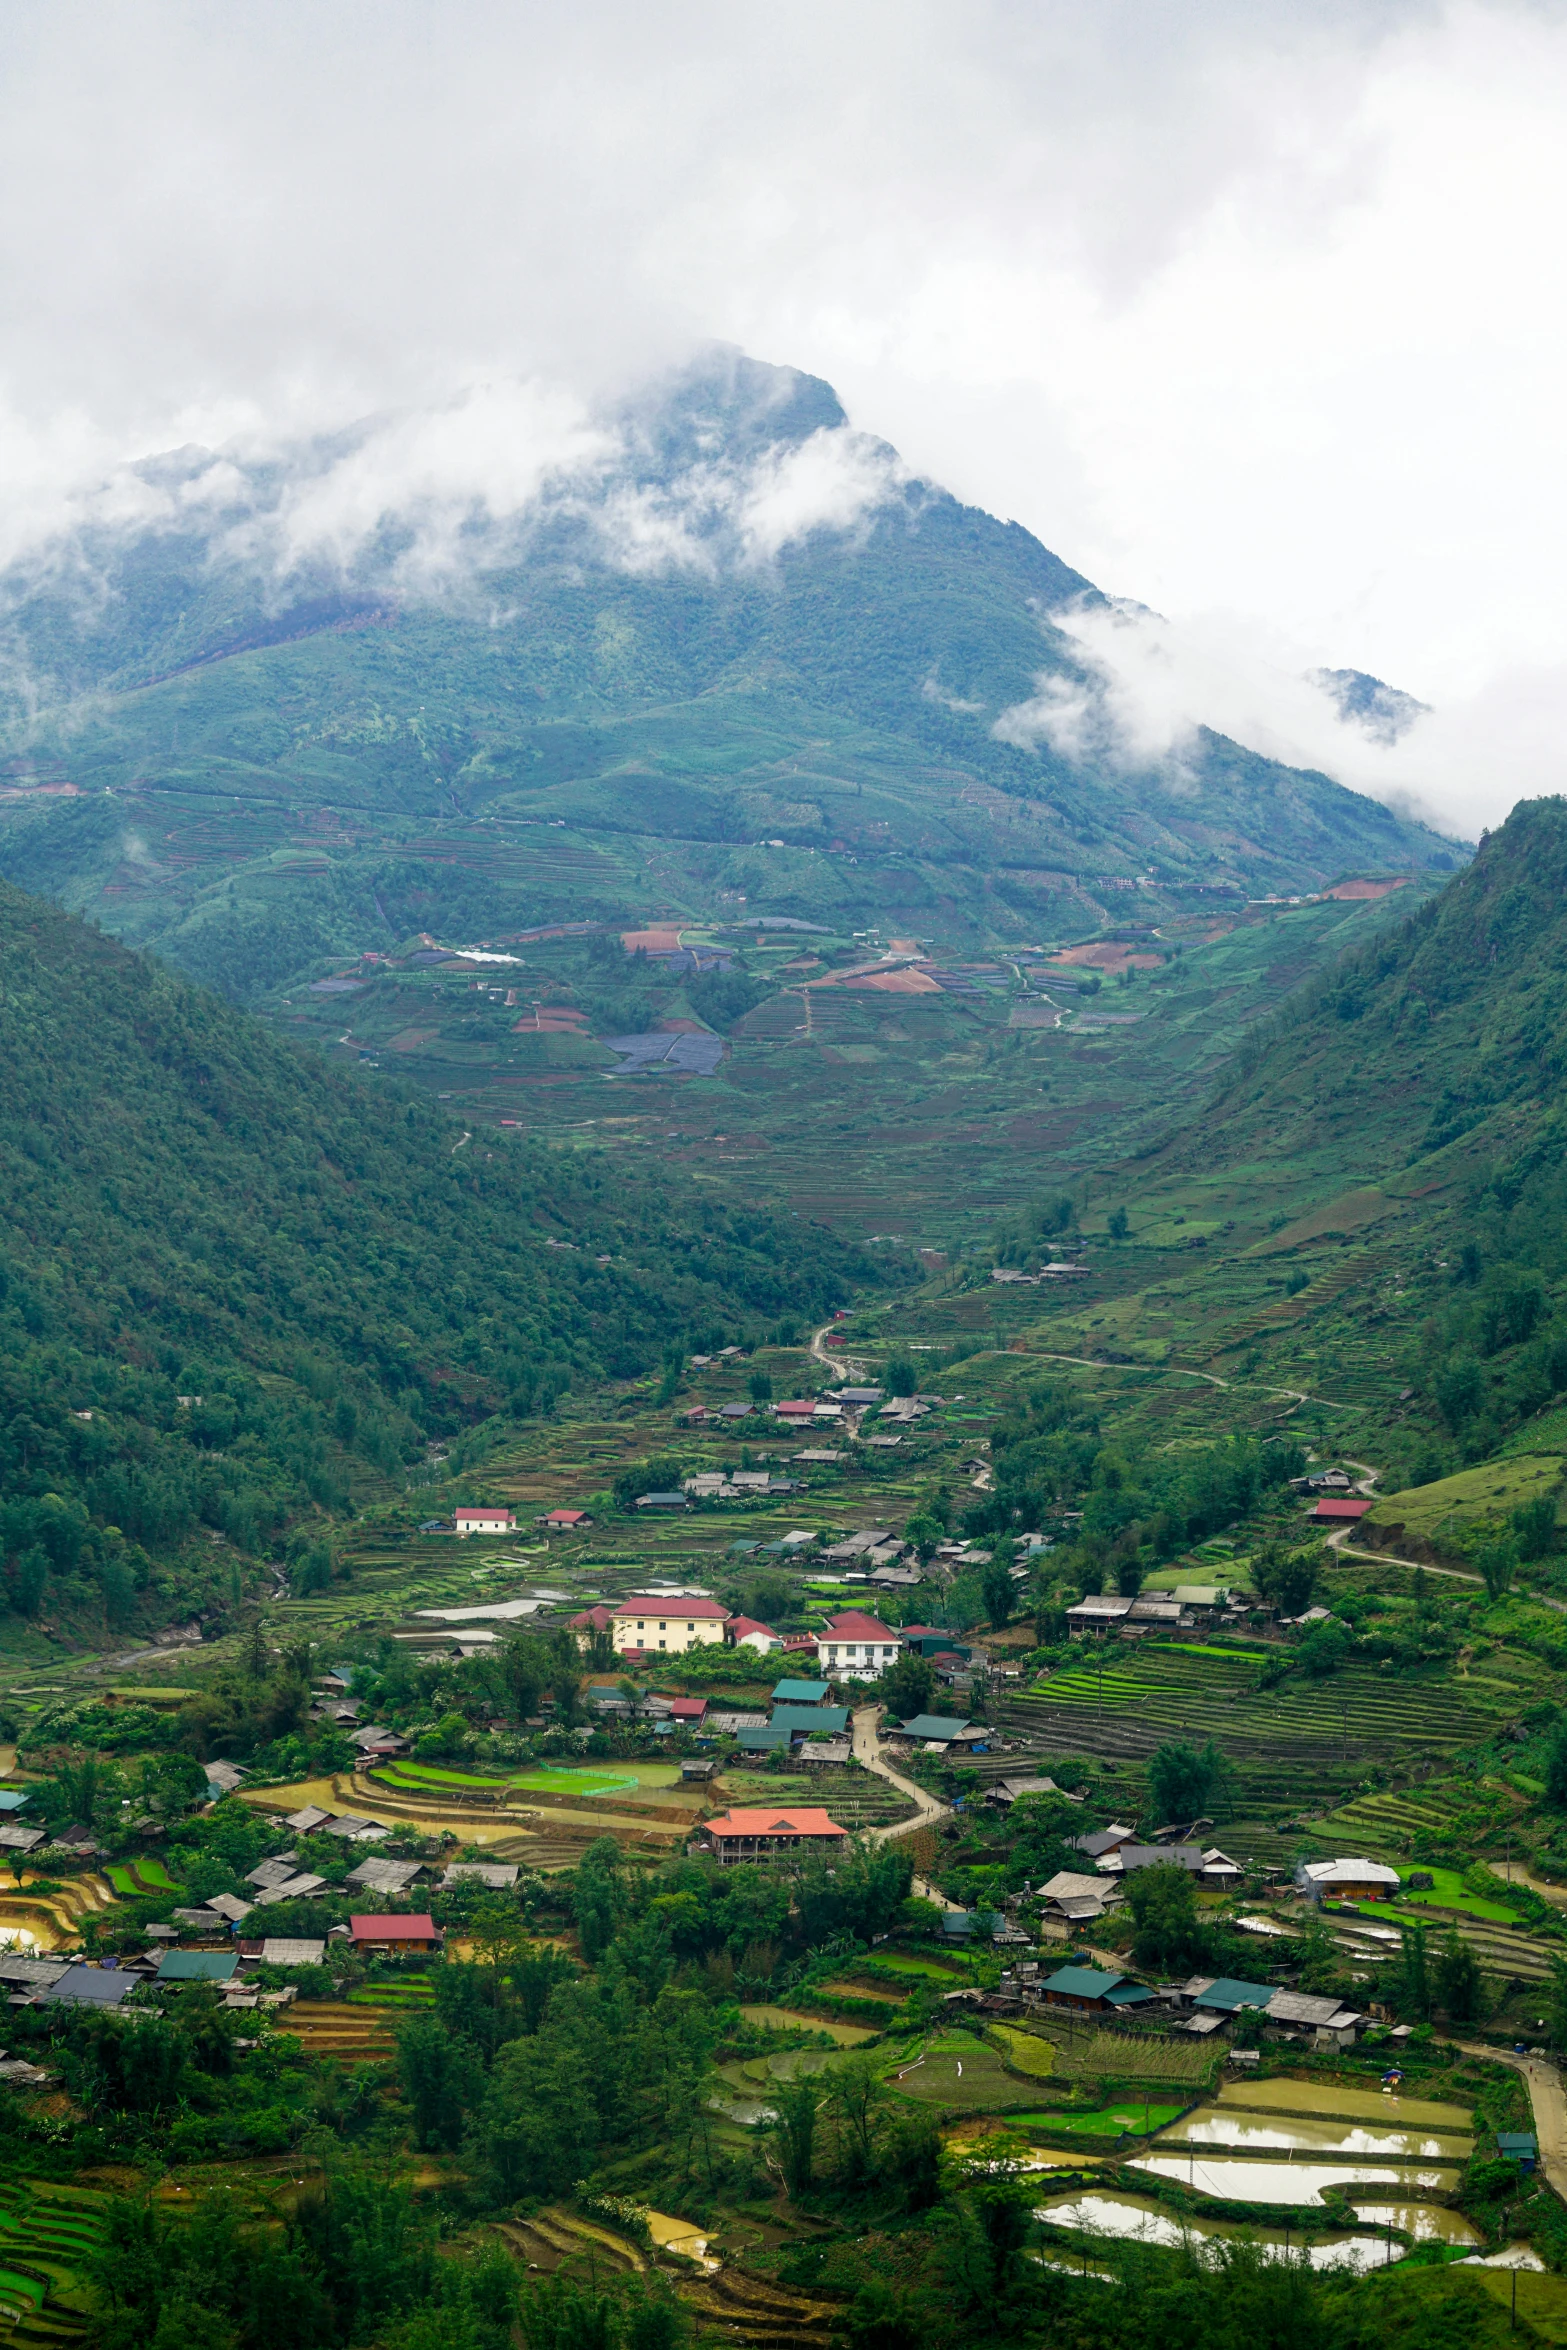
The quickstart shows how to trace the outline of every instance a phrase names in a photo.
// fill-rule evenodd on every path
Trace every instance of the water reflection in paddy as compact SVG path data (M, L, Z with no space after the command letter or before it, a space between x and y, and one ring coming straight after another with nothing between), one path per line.
M1159 2146L1194 2145L1239 2152L1296 2151L1347 2156L1366 2156L1405 2161L1438 2160L1463 2163L1473 2147L1470 2137L1377 2126L1351 2119L1312 2119L1252 2115L1239 2110L1220 2112L1211 2110L1189 2114L1158 2136Z
M1072 2227L1160 2247L1175 2247L1190 2240L1205 2243L1245 2239L1267 2248L1306 2254L1313 2269L1340 2266L1362 2270L1384 2265L1390 2257L1386 2239L1364 2234L1339 2234L1315 2239L1307 2246L1278 2226L1253 2227L1216 2220L1183 2221L1153 2201L1117 2192L1076 2193L1039 2207L1038 2217L1049 2224ZM1399 2257L1399 2246L1392 2247L1392 2257Z
M1363 2186L1446 2193L1457 2187L1458 2170L1397 2169L1375 2165L1312 2164L1301 2162L1250 2162L1240 2158L1184 2156L1174 2151L1135 2158L1130 2167L1187 2184L1199 2193L1228 2201L1320 2207L1324 2187L1342 2187L1351 2191Z
M1436 2241L1455 2246L1478 2245L1483 2239L1463 2215L1450 2207L1415 2203L1363 2203L1356 2198L1356 2216L1368 2225L1394 2228L1412 2236L1417 2243Z
M1473 2116L1468 2108L1403 2096L1395 2092L1353 2088L1327 2082L1301 2080L1283 2076L1262 2080L1225 2082L1216 2094L1219 2106L1237 2105L1253 2110L1343 2118L1370 2119L1406 2127L1428 2127L1466 2132L1472 2128Z

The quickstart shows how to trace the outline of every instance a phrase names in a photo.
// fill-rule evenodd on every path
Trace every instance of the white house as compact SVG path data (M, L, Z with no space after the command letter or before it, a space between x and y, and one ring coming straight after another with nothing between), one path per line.
M730 1613L720 1604L707 1597L632 1594L615 1609L612 1621L612 1642L617 1653L680 1653L698 1646L721 1644Z
M817 1660L828 1678L871 1680L893 1665L901 1650L897 1633L871 1615L850 1610L829 1618L816 1637Z
M741 1615L730 1618L724 1635L735 1646L744 1646L760 1654L768 1654L783 1649L782 1637L760 1620Z
M506 1507L484 1506L456 1507L453 1513L456 1534L461 1537L477 1534L484 1535L505 1535L515 1532L516 1520L514 1512Z

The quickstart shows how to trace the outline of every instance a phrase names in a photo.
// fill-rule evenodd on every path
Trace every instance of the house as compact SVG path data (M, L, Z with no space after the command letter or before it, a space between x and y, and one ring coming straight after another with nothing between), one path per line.
M1201 1882L1212 1887L1230 1889L1240 1884L1244 1875L1243 1868L1215 1847L1204 1851L1198 1875Z
M657 1511L687 1511L690 1507L690 1500L684 1492L659 1491L643 1494L637 1498L635 1506L638 1510Z
M720 1407L718 1416L729 1423L735 1423L753 1415L754 1405L742 1402L731 1402Z
M1039 1895L1045 1904L1047 1913L1073 1924L1092 1925L1124 1898L1122 1887L1112 1879L1060 1870L1039 1888Z
M1497 2158L1515 2160L1524 2173L1533 2173L1537 2158L1537 2143L1533 2135L1520 2133L1496 2133Z
M771 1718L771 1727L788 1729L792 1739L797 1739L819 1734L838 1737L848 1730L849 1714L848 1708L804 1705L774 1705Z
M814 1420L817 1408L815 1399L790 1399L777 1402L772 1406L775 1417L787 1423L801 1424Z
M355 1948L431 1954L438 1950L444 1936L428 1914L395 1915L379 1914L355 1915L349 1921L350 1937Z
M484 1506L458 1506L453 1513L454 1526L457 1536L510 1534L516 1530L515 1513L507 1507Z
M742 1753L789 1752L793 1742L791 1734L786 1725L759 1724L742 1728L735 1733L738 1747Z
M236 1926L242 1923L255 1905L236 1896L225 1894L217 1894L209 1897L206 1906L229 1925Z
M1098 1865L1105 1873L1123 1875L1152 1866L1176 1866L1195 1876L1201 1876L1204 1864L1202 1848L1193 1844L1147 1845L1128 1841L1118 1844L1099 1857Z
M1072 1847L1097 1862L1105 1855L1134 1840L1135 1828L1113 1823L1104 1830L1090 1832L1071 1840Z
M1119 1627L1130 1615L1135 1603L1131 1597L1119 1595L1091 1595L1064 1611L1071 1636L1103 1637L1109 1630Z
M782 1638L770 1627L758 1620L741 1615L730 1618L725 1628L725 1638L734 1646L744 1646L758 1654L769 1654L782 1649Z
M1354 1525L1367 1515L1372 1506L1371 1501L1363 1498L1347 1499L1325 1498L1318 1501L1307 1522L1314 1525Z
M234 1793L244 1782L248 1774L227 1760L219 1760L203 1766L210 1794L217 1796Z
M874 1617L857 1611L849 1611L829 1618L816 1637L817 1662L832 1678L868 1680L876 1678L896 1661L899 1651L898 1634Z
M1258 1984L1235 1978L1207 1978L1196 1976L1177 1988L1176 1997L1186 2005L1221 2016L1234 2014L1243 2008L1265 2011L1275 1996L1275 1986Z
M971 1653L970 1648L957 1640L948 1631L920 1624L901 1627L899 1637L902 1645L912 1652L930 1658L940 1654L952 1654L967 1659Z
M903 1724L894 1734L897 1738L929 1748L944 1748L962 1737L969 1726L966 1719L961 1717L944 1717L922 1712Z
M718 1759L713 1757L686 1756L681 1759L680 1774L682 1784L704 1783L717 1777L722 1767Z
M1361 2013L1347 2008L1336 1998L1310 1995L1288 1990L1275 1991L1265 2011L1269 2024L1293 2036L1296 2032L1310 2032L1315 2046L1322 2048L1353 2046L1358 2032L1365 2019Z
M851 1739L845 1737L836 1739L814 1736L808 1738L794 1753L793 1760L798 1764L814 1767L845 1767L853 1760Z
M157 1979L159 1985L195 1982L227 1983L236 1972L239 1964L237 1953L172 1950L163 1953L158 1962Z
M460 1862L447 1865L443 1875L443 1884L451 1885L469 1881L477 1882L491 1890L507 1890L515 1887L519 1877L519 1864Z
M704 1697L678 1696L672 1700L672 1715L678 1725L693 1728L701 1724L706 1713L708 1700Z
M317 1806L306 1806L293 1814L285 1816L283 1824L299 1833L313 1833L333 1815L329 1811ZM261 1881L252 1876L250 1881Z
M883 1401L883 1391L880 1387L868 1386L841 1386L833 1391L834 1400L844 1407L862 1409L877 1406Z
M579 1646L584 1648L596 1637L604 1636L611 1631L613 1612L609 1606L601 1604L581 1611L567 1620L566 1629L574 1634Z
M1178 1600L1156 1595L1140 1595L1134 1599L1124 1621L1133 1625L1158 1624L1178 1628L1182 1621L1184 1611Z
M820 1705L827 1699L831 1686L825 1681L786 1677L775 1684L772 1694L773 1702L791 1705Z
M636 1594L627 1598L613 1612L613 1642L617 1653L681 1653L700 1646L723 1644L729 1611L709 1597Z
M1311 1900L1320 1901L1324 1896L1352 1900L1377 1900L1391 1898L1399 1892L1401 1880L1396 1870L1363 1858L1338 1858L1325 1861L1299 1863L1295 1873L1295 1883Z
M352 1870L345 1881L366 1891L373 1891L392 1896L401 1895L422 1874L422 1863L372 1856Z
M263 1964L286 1967L324 1964L325 1939L285 1937L271 1937L262 1941L259 1958Z
M592 1518L586 1511L570 1509L556 1509L537 1518L534 1522L550 1532L568 1532L585 1529L593 1524Z
M1057 1970L1040 1985L1041 1996L1051 2005L1083 2011L1101 2012L1139 2004L1153 1997L1151 1990L1123 1975L1084 1966L1070 1965Z
M43 1988L42 1995L45 2003L101 2007L118 2006L141 1981L140 1974L113 1968L81 1964L69 1966L53 1983ZM228 1960L231 1969L236 1962Z
M783 1809L753 1808L731 1809L706 1821L699 1830L696 1850L710 1854L722 1865L792 1858L812 1850L839 1850L847 1840L847 1831L832 1820L825 1809L809 1807Z
M985 1802L1007 1810L1023 1796L1051 1794L1070 1802L1080 1803L1086 1796L1061 1789L1051 1777L1023 1775L1000 1780L987 1791Z

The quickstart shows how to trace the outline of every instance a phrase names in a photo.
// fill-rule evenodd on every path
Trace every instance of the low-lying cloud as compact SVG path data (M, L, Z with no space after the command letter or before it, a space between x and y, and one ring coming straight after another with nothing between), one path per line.
M1043 745L1082 764L1178 777L1206 728L1287 766L1315 770L1460 838L1500 821L1515 800L1567 789L1567 665L1521 667L1428 706L1398 707L1395 728L1377 708L1359 717L1329 676L1300 648L1231 614L1174 622L1136 606L1089 603L1051 616L1074 657L1071 671L1041 671L1033 696L1000 712L992 727L998 738L1031 749Z

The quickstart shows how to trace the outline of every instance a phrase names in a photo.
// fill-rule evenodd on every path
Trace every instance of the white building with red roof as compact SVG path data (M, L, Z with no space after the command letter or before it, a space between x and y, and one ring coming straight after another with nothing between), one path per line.
M818 1661L826 1678L874 1680L894 1663L900 1653L899 1634L876 1618L860 1611L848 1611L829 1617L815 1637Z
M612 1621L613 1642L617 1653L632 1654L680 1653L695 1647L723 1643L730 1612L712 1598L661 1594L632 1594L615 1609Z
M784 1644L781 1636L763 1622L743 1615L730 1617L725 1635L732 1645L743 1645L761 1655L781 1650Z
M506 1506L458 1506L453 1513L455 1530L458 1536L479 1535L502 1535L514 1532L516 1527L515 1513Z

